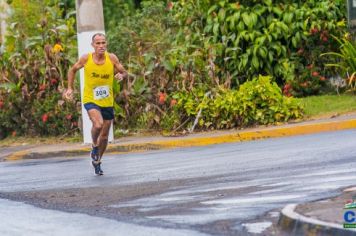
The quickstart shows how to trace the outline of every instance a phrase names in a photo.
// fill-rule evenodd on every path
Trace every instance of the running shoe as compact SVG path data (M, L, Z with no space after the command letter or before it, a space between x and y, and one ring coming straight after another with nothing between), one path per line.
M104 173L101 168L101 162L96 161L92 161L92 165L94 168L95 174L98 175L103 175Z

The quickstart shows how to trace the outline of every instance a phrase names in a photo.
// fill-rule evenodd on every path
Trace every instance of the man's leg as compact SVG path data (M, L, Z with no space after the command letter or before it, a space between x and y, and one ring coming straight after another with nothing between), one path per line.
M98 175L103 175L103 172L100 165L101 164L100 159L100 150L98 146L98 139L101 132L102 131L104 122L103 119L101 112L95 108L88 110L88 115L92 122L92 128L91 132L92 134L93 146L91 152L92 164L95 170L95 174Z
M94 147L98 146L98 138L103 128L103 126L104 122L100 111L96 109L89 109L88 112L89 117L92 122L92 127L91 132L93 144Z
M100 161L107 147L108 141L109 132L112 122L112 120L105 120L104 119L103 124L98 140L99 152L99 159Z

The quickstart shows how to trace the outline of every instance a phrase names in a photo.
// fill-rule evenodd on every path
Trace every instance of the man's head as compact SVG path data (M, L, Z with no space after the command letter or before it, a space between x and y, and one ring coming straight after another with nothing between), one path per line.
M95 53L100 54L104 54L107 48L107 44L105 35L101 33L97 33L92 36L92 41L91 45L93 46Z

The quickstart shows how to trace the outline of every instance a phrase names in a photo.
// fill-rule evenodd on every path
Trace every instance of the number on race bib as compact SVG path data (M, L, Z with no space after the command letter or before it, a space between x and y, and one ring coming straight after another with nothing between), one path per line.
M108 86L99 86L101 87L96 87L94 90L94 99L97 100L103 99L109 96L109 90Z

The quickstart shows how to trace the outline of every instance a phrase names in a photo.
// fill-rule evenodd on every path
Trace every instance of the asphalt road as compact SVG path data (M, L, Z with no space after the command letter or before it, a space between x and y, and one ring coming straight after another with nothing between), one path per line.
M0 203L0 235L21 235L29 231L31 235L98 235L161 235L268 235L277 233L270 227L278 218L278 211L287 204L304 202L334 196L340 188L355 185L356 173L356 130L350 130L320 134L200 147L131 154L106 156L103 165L105 175L100 177L94 176L87 157L55 158L0 163Z

